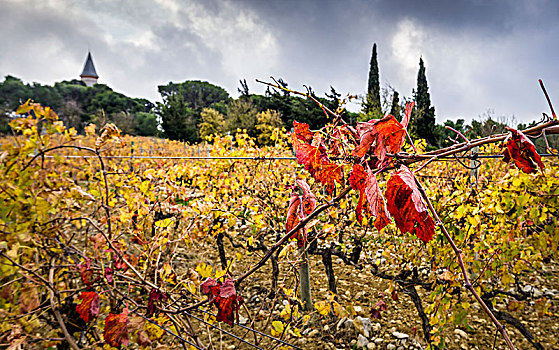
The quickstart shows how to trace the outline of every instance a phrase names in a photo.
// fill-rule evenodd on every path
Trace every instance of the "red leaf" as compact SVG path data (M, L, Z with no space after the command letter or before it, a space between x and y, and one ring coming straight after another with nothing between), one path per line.
M408 128L407 127L411 118L411 115L415 102L408 102L407 104L406 102L405 113L401 123L404 128Z
M78 298L82 302L76 306L76 310L79 314L82 319L87 323L94 318L98 316L100 308L99 303L99 296L96 292L92 291L85 291L80 294Z
M354 164L353 167L351 174L350 172L349 182L351 186L354 190L358 190L360 191L365 188L364 187L366 182L367 176L367 174L362 166L358 164Z
M80 271L80 275L83 283L88 286L90 286L93 281L91 281L91 277L93 276L93 271L91 268L91 259L87 258L86 259L85 263L83 263L78 265Z
M105 319L104 338L105 342L114 347L128 346L129 342L127 325L128 321L128 310L124 308L122 314L116 314L110 313Z
M320 164L320 159L321 155L319 149L309 144L303 142L299 140L294 133L291 136L292 145L293 145L297 160L299 164L303 164L306 170L311 171L315 171Z
M295 121L293 123L294 129L294 133L298 139L307 143L311 143L312 139L313 139L314 133L310 131L309 126L308 124L304 123L299 123Z
M507 128L511 133L504 142L506 147L503 153L504 157L503 160L508 163L512 160L514 160L516 166L524 172L529 173L535 172L538 165L543 173L544 166L541 160L541 156L536 151L534 144L521 132L508 127Z
M374 308L371 311L371 318L376 319L381 319L381 314L379 310Z
M360 191L360 196L356 211L357 220L361 223L363 219L363 205L368 202L371 216L372 214L375 218L375 227L379 231L390 223L390 215L386 209L386 205L375 176L372 172L366 172L362 166L358 164L354 164L349 180L351 187Z
M291 198L289 205L288 210L286 225L286 233L291 231L295 226L297 226L300 220L299 216L301 205L301 197L295 192L293 192Z
M397 291L395 290L393 290L391 294L391 296L394 301L398 301L399 298L398 297Z
M232 296L236 296L236 291L235 286L233 280L232 280L228 278L228 279L225 280L221 286L220 293L220 297L224 298L228 298Z
M379 300L376 304L375 306L379 308L377 309L380 311L386 311L388 308L388 306L384 300Z
M214 303L218 309L218 313L216 319L221 322L225 322L231 326L235 323L235 316L238 320L238 311L243 302L243 298L234 294L233 296L226 298L219 296L214 300Z
M335 182L342 183L342 167L330 161L326 155L319 148L303 142L296 137L295 132L291 136L292 145L293 145L298 163L304 165L306 170L308 170L314 179L326 186L327 191L331 194L335 187Z
M216 296L219 292L219 288L214 288L219 285L213 278L209 277L200 285L200 290L202 294L209 296Z
M106 267L105 270L105 278L106 278L108 283L112 283L113 282L113 278L114 272L112 268L108 267Z
M387 210L385 200L382 194L375 175L371 172L369 172L367 178L366 185L364 190L369 206L372 215L376 218L374 223L375 227L378 231L382 231L380 230L390 223L390 215Z
M394 154L399 152L402 146L405 133L404 127L393 116L389 115L379 120L373 120L366 123L358 123L357 129L360 136L360 144L353 150L352 155L361 159L371 148L374 144L374 154L379 160L379 164L383 164L387 153L391 153Z
M316 202L317 202L316 198L312 192L311 193L310 186L303 180L298 180L300 179L296 180L297 185L303 190L302 203L303 208L303 212L306 216L313 212L316 207Z
M235 316L238 320L238 311L243 302L243 298L241 296L237 295L233 280L227 279L222 283L217 282L211 278L209 278L200 286L202 294L208 295L208 296L212 295L215 297L209 302L218 308L217 321L224 322L232 326L235 321Z
M168 294L159 290L154 288L150 291L148 301L147 312L146 317L150 317L155 313L156 307L155 303L159 301L164 301L168 299Z
M416 185L413 173L407 167L403 166L389 179L385 193L387 201L388 210L393 217L397 226L402 233L410 232L418 237L426 243L430 241L434 234L434 223L428 212L427 208Z
M319 181L326 186L326 190L330 195L333 193L335 186L335 182L342 183L343 179L341 166L328 160L322 160L322 163L320 167L315 173L311 172L314 178Z

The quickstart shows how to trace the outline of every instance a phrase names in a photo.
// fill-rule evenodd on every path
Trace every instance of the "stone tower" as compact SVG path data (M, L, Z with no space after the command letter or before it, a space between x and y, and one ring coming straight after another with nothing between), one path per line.
M80 76L82 81L89 87L92 86L97 83L97 81L99 77L96 72L95 67L93 63L92 57L90 52L88 52L88 55L82 72Z

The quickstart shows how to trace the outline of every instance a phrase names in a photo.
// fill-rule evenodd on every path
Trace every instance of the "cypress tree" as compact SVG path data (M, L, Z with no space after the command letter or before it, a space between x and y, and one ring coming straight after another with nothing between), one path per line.
M425 72L425 67L422 58L420 58L416 89L414 93L414 98L416 105L410 123L410 131L414 137L425 139L430 145L436 145L436 136L434 132L435 128L435 108L431 104L430 95Z
M371 57L369 73L367 94L364 108L364 112L368 118L380 118L383 116L381 104L380 93L380 86L379 71L377 57L377 48L376 43L374 43Z
M394 89L393 94L391 106L391 109L389 114L394 116L395 117L399 120L400 120L401 108L399 104L399 93L395 90Z

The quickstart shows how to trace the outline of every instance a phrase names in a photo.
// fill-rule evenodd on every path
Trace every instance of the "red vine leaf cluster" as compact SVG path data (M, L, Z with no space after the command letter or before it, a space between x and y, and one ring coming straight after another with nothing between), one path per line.
M228 278L223 283L218 282L211 278L207 278L200 286L201 293L205 295L210 299L209 303L214 305L218 308L218 313L216 318L218 322L224 322L232 326L235 322L235 319L239 319L238 311L243 302L243 298L237 294L233 280Z
M367 153L371 152L378 160L374 167L379 168L385 165L389 159L385 158L387 153L396 154L401 150L406 132L406 128L410 118L414 104L413 102L406 105L405 114L402 123L398 122L394 116L388 115L381 119L377 120L373 120L363 123L358 123L357 128L359 136L359 145L353 150L352 155L358 158L363 158Z
M435 225L418 188L413 173L404 165L389 179L384 195L381 190L373 170L393 165L393 159L386 154L396 154L400 152L407 132L406 128L409 123L414 105L413 102L406 105L405 114L401 124L390 114L381 119L358 124L357 129L359 141L350 154L359 161L353 164L349 177L349 184L354 190L359 191L359 199L356 209L356 218L361 224L365 216L374 216L374 227L379 231L389 224L393 216L396 225L402 233L410 232L426 243L431 240L434 234ZM343 177L342 166L328 160L326 145L332 145L332 142L324 141L320 133L310 131L307 124L294 122L294 131L291 137L298 162L304 165L314 178L326 185L328 192L332 193L334 181L324 181L319 175L326 174L335 167L338 173L336 182L340 182ZM304 193L302 197L294 191L289 205L286 227L288 232L299 223L300 219L312 212L316 204L315 198L311 206L303 206L305 194L310 192L301 187ZM330 135L341 135L344 126L334 128ZM304 240L298 239L299 246L304 245Z
M541 156L536 151L534 144L520 131L507 127L505 128L510 131L510 134L504 142L503 160L508 163L512 160L514 160L515 165L525 173L531 173L537 171L537 166L539 166L543 173L544 166L541 160Z

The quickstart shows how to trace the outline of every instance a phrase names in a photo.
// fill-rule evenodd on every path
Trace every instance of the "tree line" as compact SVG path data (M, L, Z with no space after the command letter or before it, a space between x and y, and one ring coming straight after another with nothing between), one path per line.
M251 94L246 80L240 80L239 98L232 98L226 90L209 82L189 80L179 83L172 82L157 87L163 101L154 103L145 99L133 98L114 91L106 85L100 83L88 88L81 80L57 82L52 86L35 83L26 84L20 79L8 75L0 85L0 133L9 133L8 124L17 106L30 98L44 106L50 106L57 111L67 127L73 127L79 132L83 132L86 125L94 122L99 127L106 122L114 122L124 133L142 136L158 136L195 143L212 134L235 133L239 130L244 130L260 144L270 143L271 130L280 126L290 130L293 120L306 123L313 129L319 129L328 122L328 118L319 106L311 100L282 91L268 88L263 95ZM344 111L345 119L352 124L362 121L381 118L387 114L393 115L400 121L406 102L415 101L416 105L408 129L414 138L425 139L430 147L448 146L457 134L444 127L449 126L473 138L487 136L490 132L501 132L513 120L497 119L490 113L468 124L462 118L456 121L448 120L442 124L436 125L435 108L431 102L424 61L420 57L416 86L410 97L403 97L391 86L381 88L376 42L372 49L366 93L362 99L362 110L358 113ZM332 87L324 97L318 96L309 88L309 92L318 102L335 111L340 103L341 94ZM281 79L277 82L285 88L289 85Z

